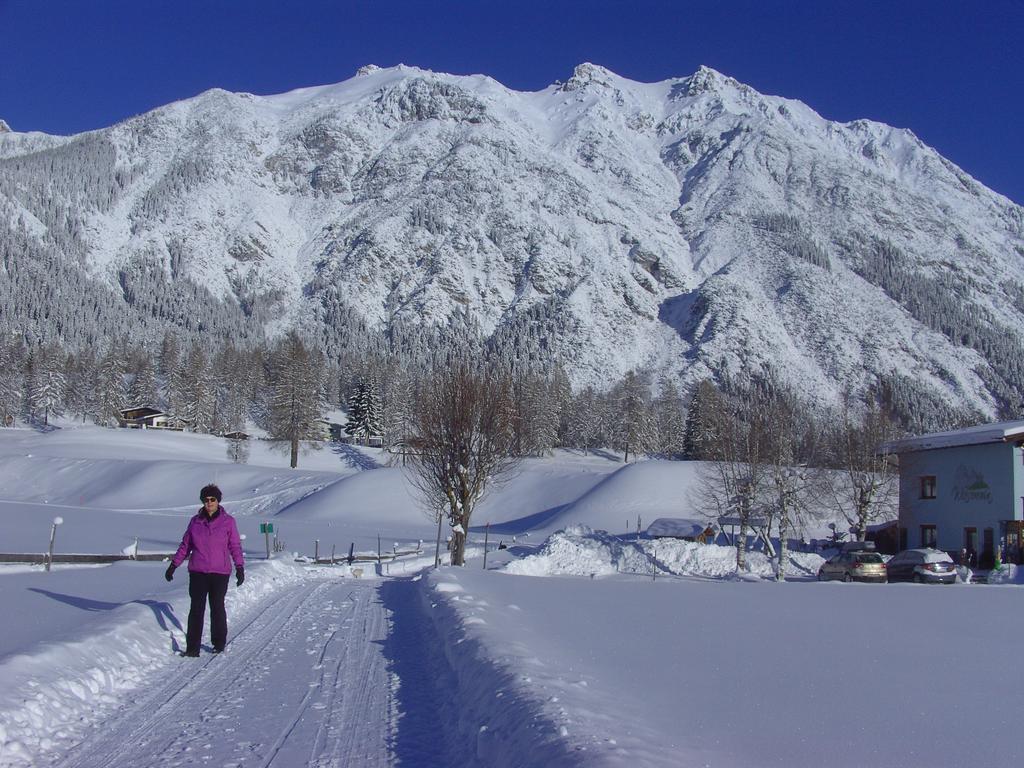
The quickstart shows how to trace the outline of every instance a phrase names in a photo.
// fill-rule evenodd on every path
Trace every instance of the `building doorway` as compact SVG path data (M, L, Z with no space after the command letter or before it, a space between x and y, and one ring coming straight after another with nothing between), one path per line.
M979 559L979 567L986 569L991 569L994 564L994 529L990 528L985 528L983 532L983 543L981 555Z
M976 527L964 527L964 536L963 547L961 555L961 564L972 567L977 564L978 550L979 542L978 531Z
M1019 564L1024 563L1024 521L1013 520L1004 522L1005 528L1005 541L1004 562Z

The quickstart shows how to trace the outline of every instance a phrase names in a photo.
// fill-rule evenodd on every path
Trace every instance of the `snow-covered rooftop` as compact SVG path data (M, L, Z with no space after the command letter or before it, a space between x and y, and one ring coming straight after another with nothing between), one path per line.
M883 452L900 453L999 442L1006 442L1018 439L1024 440L1024 420L985 424L952 431L933 433L888 442L882 445Z

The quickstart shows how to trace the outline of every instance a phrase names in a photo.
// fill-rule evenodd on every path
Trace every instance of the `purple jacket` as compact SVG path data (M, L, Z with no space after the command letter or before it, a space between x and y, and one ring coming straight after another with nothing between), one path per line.
M244 568L244 560L238 530L235 520L223 507L219 507L218 512L210 519L202 509L190 521L181 543L172 560L174 566L178 568L187 556L189 560L188 572L231 574L232 560L236 568Z

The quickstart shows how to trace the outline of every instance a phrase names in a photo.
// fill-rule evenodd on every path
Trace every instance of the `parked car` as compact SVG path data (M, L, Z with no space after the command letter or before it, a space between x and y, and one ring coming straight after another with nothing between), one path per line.
M934 582L943 583L954 583L957 575L955 565L952 559L946 552L928 548L920 548L901 551L887 562L889 581L912 581L918 583Z
M885 583L887 579L887 567L882 557L877 552L861 550L841 552L822 564L819 569L817 577L819 581L838 579L848 582L856 581Z

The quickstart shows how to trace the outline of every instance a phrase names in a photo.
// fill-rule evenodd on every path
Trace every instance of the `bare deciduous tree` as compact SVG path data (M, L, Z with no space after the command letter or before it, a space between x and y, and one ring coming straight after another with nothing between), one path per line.
M513 443L511 387L506 377L457 362L449 369L436 373L421 390L417 399L412 440L414 447L410 473L411 481L423 495L425 506L434 515L439 508L446 512L452 530L452 565L464 565L466 537L474 509L490 487L506 478L519 461L512 453Z
M703 394L701 409L701 451L707 461L697 488L697 504L708 516L738 518L740 533L737 546L737 570L745 570L745 547L748 528L755 517L764 519L766 529L776 528L779 538L777 578L784 581L788 562L788 540L792 530L816 499L820 472L806 467L818 451L818 429L808 407L804 408L790 395L777 389L769 382L740 398L729 398L709 390Z
M861 416L857 417L848 397L832 439L832 464L839 470L829 486L832 499L860 541L864 541L869 524L894 516L898 501L898 474L888 458L881 453L881 445L899 437L899 430L872 398Z
M738 518L740 531L736 543L738 572L746 569L746 539L750 524L757 511L765 507L769 484L768 467L769 446L768 436L773 427L765 410L756 403L746 403L723 398L716 401L717 407L707 409L703 416L703 449L708 462L703 466L696 489L694 501L697 507L711 518L731 517Z
M788 543L791 532L801 521L820 495L820 484L823 473L815 467L820 445L820 431L808 408L803 407L793 399L774 392L761 399L761 408L766 420L772 427L766 434L765 446L766 474L768 485L766 517L774 521L779 537L778 561L776 575L777 581L784 581L788 567L789 551Z

